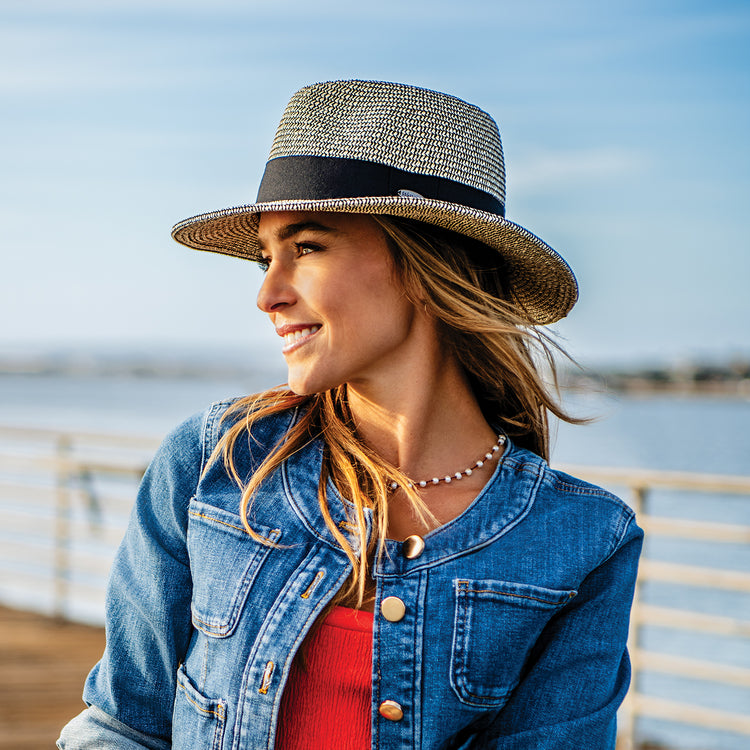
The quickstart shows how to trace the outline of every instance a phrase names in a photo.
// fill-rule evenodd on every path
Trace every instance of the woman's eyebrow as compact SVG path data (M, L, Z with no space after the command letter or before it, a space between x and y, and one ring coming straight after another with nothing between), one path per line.
M334 229L321 224L315 221L305 221L302 222L290 224L280 229L277 233L277 238L281 240L285 240L304 230L311 230L320 232L333 233L338 231Z
M308 230L329 233L336 233L338 230L323 225L318 222L310 220L296 223L289 224L276 231L276 239L280 241L286 240L303 231ZM258 236L258 248L262 250L265 246L262 239Z

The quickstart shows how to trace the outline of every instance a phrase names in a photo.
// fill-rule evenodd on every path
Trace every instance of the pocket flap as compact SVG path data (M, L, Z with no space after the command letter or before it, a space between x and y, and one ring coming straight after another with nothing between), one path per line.
M191 606L194 626L208 635L216 637L226 637L233 633L253 583L264 561L281 535L280 530L257 525L253 527L261 536L269 540L270 544L263 544L252 538L244 527L239 516L194 500L190 504L188 514L188 546L193 584L192 602Z

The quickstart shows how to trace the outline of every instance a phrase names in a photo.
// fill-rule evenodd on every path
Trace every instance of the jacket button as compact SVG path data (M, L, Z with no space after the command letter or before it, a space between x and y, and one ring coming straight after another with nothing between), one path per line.
M398 702L391 700L384 700L379 707L379 713L387 720L396 722L401 720L404 715L402 708Z
M406 610L404 602L399 598L395 596L390 596L383 599L380 607L381 613L385 619L391 622L398 622L404 617Z
M402 554L408 559L414 559L419 557L423 552L425 548L425 543L422 537L418 535L411 535L404 540L402 544Z

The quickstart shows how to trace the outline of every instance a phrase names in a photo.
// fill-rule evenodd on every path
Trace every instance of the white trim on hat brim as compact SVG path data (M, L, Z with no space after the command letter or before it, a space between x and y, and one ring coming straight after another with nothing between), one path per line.
M565 317L577 300L578 288L574 274L563 258L553 249L531 232L499 215L444 201L413 196L365 197L309 200L295 199L237 206L199 215L183 220L173 227L172 236L177 242L195 249L257 260L257 217L260 213L279 211L301 211L379 214L409 218L438 226L478 240L502 254L514 295L528 317L536 324L548 324Z

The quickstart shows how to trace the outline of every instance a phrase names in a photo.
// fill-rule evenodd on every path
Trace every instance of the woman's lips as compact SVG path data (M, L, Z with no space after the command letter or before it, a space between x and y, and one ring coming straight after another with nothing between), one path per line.
M282 352L285 354L298 348L308 341L310 338L320 330L321 326L313 324L308 325L307 324L300 326L295 326L287 325L277 329L277 334L283 337L284 341Z

